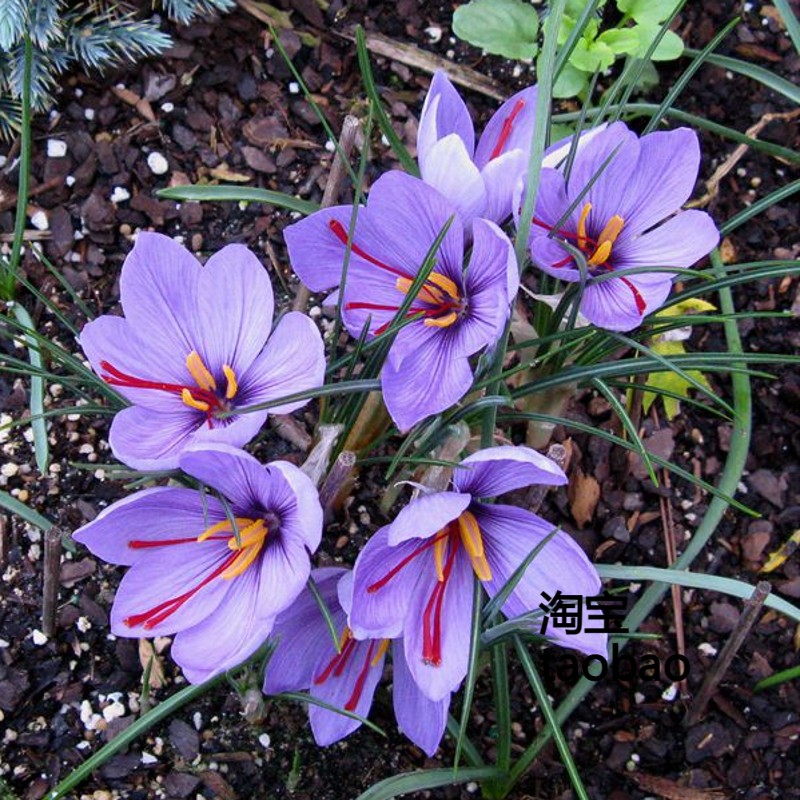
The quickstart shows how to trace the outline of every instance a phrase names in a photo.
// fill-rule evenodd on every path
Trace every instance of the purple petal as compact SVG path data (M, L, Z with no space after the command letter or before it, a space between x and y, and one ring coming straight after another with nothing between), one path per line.
M405 358L399 366L395 366L387 359L380 374L385 404L392 418L403 433L422 419L445 410L463 397L470 389L474 377L467 357L454 356L451 350L449 337L445 335L430 339L415 355Z
M276 461L270 463L267 469L273 479L269 485L270 493L260 492L260 501L264 507L270 509L280 517L282 538L291 537L298 540L311 552L315 552L321 541L323 522L323 513L317 489L305 473L289 462ZM275 479L279 474L283 480L285 487Z
M465 148L464 141L454 133L439 140L431 149L427 159L420 163L421 175L424 181L434 187L443 195L451 201L461 215L463 224L468 228L474 217L483 215L486 206L487 196L484 179Z
M223 381L222 364L230 366L239 379L260 352L269 335L273 312L273 292L267 272L252 252L244 246L233 244L225 247L213 255L201 270L197 291L197 315L195 321L195 336L196 348L218 382Z
M356 638L394 638L401 634L411 596L416 590L422 564L430 557L429 549L421 546L427 543L413 540L393 547L388 545L389 526L385 526L373 534L357 558L353 572L353 585L352 606L349 616L349 624Z
M568 155L574 138L574 134L564 138L546 148L542 163L542 167L556 168L560 166L563 161ZM607 128L607 123L603 123L597 127L582 131L579 138L576 153L581 150L590 143L595 136L603 131Z
M420 117L417 139L417 155L423 174L430 159L430 153L436 142L451 134L456 134L462 141L469 158L472 159L474 148L474 131L473 124L465 104L445 73L440 70L434 74Z
M328 627L317 603L310 591L306 589L298 597L295 602L277 617L271 634L277 641L277 646L267 666L263 689L266 694L277 694L282 692L303 690L311 687L320 653L332 657L335 651ZM339 607L337 599L337 585L341 576L349 573L339 568L325 568L312 571L312 576L332 615L337 631L341 635L346 623L344 611Z
M519 180L524 177L527 166L527 160L525 154L520 150L512 150L488 162L480 172L484 182L486 198L485 209L481 216L496 223L501 224L511 215L515 189Z
M415 682L407 666L402 646L396 639L392 645L393 677L392 694L395 714L399 729L429 756L433 757L440 743L446 727L450 699L449 695L438 701L432 701L423 694Z
M141 231L137 236L135 246L124 262L120 279L120 292L124 313L133 328L150 349L153 360L170 362L176 352L184 358L195 348L193 333L196 313L196 294L202 266L188 250L167 236Z
M260 354L243 375L238 396L242 398L241 405L255 405L321 386L324 382L325 368L324 346L318 329L311 319L297 312L290 312L282 317ZM306 405L310 400L299 400L269 409L269 413L287 414Z
M597 572L579 546L566 533L558 532L536 556L504 605L503 612L509 619L537 609L544 600L543 591L552 597L559 590L565 595L593 596L599 593L601 585ZM492 574L492 579L483 585L491 597L501 589L533 549L553 531L554 526L532 513L512 506L473 504L472 509L481 531L486 555ZM563 629L547 629L548 637L567 647L606 656L607 638L605 634L588 633L566 634Z
M337 668L330 671L331 662L337 655L331 643L329 652L321 657L316 664L315 676L309 694L336 707L352 712L364 718L368 716L375 690L383 672L385 654L379 654L380 640L370 639L363 641L355 641L344 649L338 658L344 660L345 666L341 671ZM321 746L328 746L350 734L361 725L361 721L328 710L313 704L309 704L309 718L316 743Z
M530 150L536 115L537 91L536 86L531 86L515 94L500 106L488 122L475 150L475 162L481 170L493 159L504 153L517 149L523 151L525 163Z
M454 473L453 484L458 491L468 493L475 497L491 497L533 484L541 484L550 486L567 484L568 480L562 469L551 459L527 447L521 446L502 446L483 449L464 459Z
M205 512L199 493L192 489L172 487L155 487L138 492L120 500L105 509L91 522L74 532L73 538L88 548L94 555L112 564L130 565L152 553L152 549L145 547L130 547L129 541L152 542L159 540L187 539L185 546L191 547L197 537L208 527L225 518L224 509L215 497L206 497Z
M581 301L580 310L585 318L597 326L608 330L627 331L637 327L645 316L655 311L663 305L672 288L672 277L667 273L654 273L650 275L632 275L628 277L613 278L598 282L591 282L586 285Z
M411 539L423 540L435 534L460 515L468 506L471 501L470 495L453 492L433 492L429 494L422 494L403 508L392 523L388 527L388 544L393 547Z
M441 611L441 664L429 663L424 657L424 636L426 613L435 588L438 583L431 553L426 554L427 564L419 566L420 578L411 596L403 630L405 658L414 681L425 696L434 701L441 701L457 690L467 672L469 658L473 589L473 571L468 555L460 546L456 554L450 577L446 584ZM427 615L432 620L437 616L434 611Z

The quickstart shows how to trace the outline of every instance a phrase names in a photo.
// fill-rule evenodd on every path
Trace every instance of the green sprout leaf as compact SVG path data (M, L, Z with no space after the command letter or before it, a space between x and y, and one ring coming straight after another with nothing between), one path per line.
M659 43L650 57L654 61L665 61L677 59L683 54L684 46L682 39L675 32L667 30ZM640 42L640 49L634 54L639 57L643 57L653 40L660 33L660 24L640 23L629 30L637 34Z
M453 17L453 29L458 37L491 53L513 59L532 59L538 52L537 36L539 25L538 16L534 7L522 0L472 0L456 10Z
M583 37L577 41L569 62L578 69L588 73L607 70L614 62L617 56L610 46L599 38L592 40Z
M669 17L676 5L675 0L617 0L617 6L620 12L632 18L639 23L652 24L657 25Z
M638 30L639 26L631 28L612 29L605 31L599 36L597 41L602 43L608 46L614 54L619 55L625 54L629 55L633 55L641 50L641 42Z
M588 85L589 79L589 73L583 71L578 69L567 61L555 82L553 89L553 96L557 98L566 98L578 96L585 90Z

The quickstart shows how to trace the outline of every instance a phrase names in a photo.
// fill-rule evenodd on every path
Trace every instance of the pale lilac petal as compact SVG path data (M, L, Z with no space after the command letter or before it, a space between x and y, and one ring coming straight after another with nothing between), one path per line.
M397 287L397 278L373 267L365 268L360 267L348 272L347 285L342 294L341 313L344 324L350 334L355 338L360 337L364 326L369 322L369 335L374 336L386 329L393 320L406 297L406 293ZM412 314L427 307L416 298L409 307L408 314Z
M467 672L469 658L473 589L473 572L470 560L464 549L459 547L444 593L441 615L441 663L437 665L425 661L423 654L425 612L437 582L432 553L426 553L427 564L420 564L420 579L411 597L403 630L405 658L414 681L426 697L434 701L441 701L457 690Z
M263 688L266 695L308 689L312 683L320 653L324 651L332 656L335 651L332 638L325 620L314 596L306 588L298 597L295 602L276 618L271 637L277 641L277 646L267 666ZM342 575L347 574L346 570L338 568L324 568L312 571L311 575L333 618L337 630L340 634L346 623L344 611L337 604L337 585Z
M681 212L649 232L620 244L614 251L614 264L619 269L648 266L657 267L671 267L688 268L709 253L719 242L719 233L713 220L707 213L695 209ZM630 279L639 279L640 275L631 275Z
M202 266L185 248L169 237L144 231L138 234L134 248L125 259L120 278L120 293L124 313L133 328L150 349L154 361L171 362L176 352L185 358L194 348L193 332L196 313L196 294Z
M546 150L542 162L542 167L558 168L568 155L574 138L574 134L550 145ZM597 127L582 131L579 138L576 153L583 149L595 136L607 128L607 123L603 123Z
M395 638L401 634L411 598L415 591L421 574L421 567L430 556L429 549L420 549L425 542L411 541L392 547L387 544L389 527L385 526L378 530L369 540L357 558L353 572L353 587L352 606L349 616L349 624L356 638Z
M299 540L311 553L317 550L321 540L323 521L323 513L316 487L304 472L289 462L276 461L270 463L267 468L271 478L269 496L262 490L259 496L261 504L280 517L282 538L290 537ZM286 486L273 478L280 474Z
M423 419L447 409L463 397L470 389L473 379L472 371L467 357L453 356L446 337L439 337L428 340L415 356L405 358L397 368L387 359L381 373L381 380L385 404L392 418L402 433Z
M600 592L601 583L596 571L579 546L566 533L558 532L538 553L502 608L508 619L539 609L541 603L546 603L541 592L545 592L552 597L558 590L564 595L594 596ZM532 550L552 532L554 526L532 513L512 506L473 504L472 509L481 531L486 555L493 578L483 584L487 592L491 597L499 592ZM568 634L562 629L553 629L549 626L547 636L565 647L577 649L588 654L595 653L606 656L607 638L606 634L584 633Z
M463 100L444 72L439 70L434 75L421 112L417 140L417 154L421 169L424 171L428 163L431 151L436 142L451 134L455 134L463 141L468 157L472 158L474 150L474 130L471 118Z
M321 210L283 229L291 266L303 283L315 293L339 286L345 255L345 247L337 236L331 231L331 222L345 232L349 231L353 210L352 206L334 206ZM359 257L351 252L350 265ZM362 205L359 210L359 216L364 210Z
M305 586L311 571L309 553L303 542L296 537L288 535L284 527L275 536L268 533L265 543L258 560L245 571L252 586L250 593L250 602L257 607L259 615L265 617L274 617L286 609L293 603Z
M480 173L484 181L486 198L482 217L499 224L504 222L512 213L512 205L515 189L519 180L524 177L527 169L527 161L526 154L520 150L512 150L488 162L483 168Z
M545 236L536 236L530 240L530 250L532 259L538 268L550 275L566 282L576 282L581 279L580 272L576 266L569 251L556 239Z
M257 435L263 426L268 414L266 410L250 412L222 419L213 418L210 427L207 420L203 415L202 423L197 429L185 447L203 448L208 444L224 444L236 448L243 447Z
M375 690L383 672L385 653L378 657L380 640L370 639L352 644L344 668L338 675L336 669L324 679L320 680L335 654L332 644L317 662L316 673L309 694L336 707L345 709L364 718L368 716ZM361 721L328 710L309 702L309 718L316 743L321 746L328 746L350 734L361 725Z
M481 450L465 458L454 472L453 483L458 492L465 492L475 497L491 497L533 484L551 486L567 484L568 480L562 469L551 459L530 448L522 446L499 446Z
M467 152L463 140L454 133L437 141L431 149L428 159L421 163L421 176L425 182L437 189L440 193L450 200L460 213L464 224L467 229L475 216L483 216L487 200L487 195L483 177Z
M264 614L258 603L258 571L249 567L244 573L229 581L230 589L214 613L195 625L178 633L171 648L171 656L183 671L190 683L196 684L239 665L253 654L265 642L273 627L274 617Z
M502 104L489 121L481 136L475 151L475 162L481 170L493 159L504 153L517 149L523 151L525 162L531 147L536 115L537 87L531 86L515 94Z
M231 587L231 581L212 576L221 569L231 553L225 542L209 541L158 549L157 557L143 558L131 566L120 582L111 611L111 630L115 635L129 637L153 637L169 634L192 627L217 610ZM191 596L162 621L152 624L158 615L157 607L190 592ZM148 627L144 627L146 620L142 619L135 625L125 619L146 614L153 611Z
M225 247L212 256L201 270L197 291L194 345L207 367L211 369L218 384L225 386L222 364L230 366L239 379L260 352L270 333L273 313L273 292L267 272L252 252L242 245L233 244Z
M205 509L198 493L188 488L170 487L155 487L137 492L116 502L103 510L96 518L73 533L73 539L87 547L94 555L109 563L124 565L130 565L143 558L152 556L154 549L147 547L129 547L129 541L150 542L165 540L188 539L183 547L191 547L198 536L208 527L225 518L224 509L217 499L209 496L206 500Z
M236 400L239 406L255 405L321 386L324 382L325 368L324 345L318 329L310 318L298 312L290 312L281 318L263 350L244 374ZM269 409L269 413L286 414L306 405L310 400L299 400Z
M649 275L635 275L588 283L584 290L580 306L580 311L586 319L597 326L608 330L625 331L631 330L639 325L644 317L662 306L671 290L673 277L666 273L653 273Z
M388 545L394 546L411 539L423 540L435 534L460 515L468 506L471 501L470 495L453 492L433 492L429 494L422 494L403 508L388 528Z
M392 647L393 679L392 692L395 715L400 731L432 758L438 748L446 728L449 707L451 699L449 695L438 701L432 701L422 693L412 677L405 660L402 644L401 640L393 640Z

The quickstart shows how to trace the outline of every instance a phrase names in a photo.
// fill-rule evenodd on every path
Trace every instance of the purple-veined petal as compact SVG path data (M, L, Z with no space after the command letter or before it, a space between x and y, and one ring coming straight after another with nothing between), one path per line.
M429 494L422 494L403 508L388 528L388 543L391 547L412 539L423 540L435 534L460 515L468 506L471 501L470 495L453 492L433 492Z
M393 640L392 647L393 679L392 694L395 714L399 730L430 757L434 755L440 743L446 727L448 711L451 699L449 695L438 701L431 700L422 693L412 677L407 665L401 640Z
M436 615L435 588L438 583L433 564L433 552L426 553L427 569L421 571L420 579L411 596L403 630L405 658L412 677L425 696L434 701L441 701L457 690L467 672L469 656L473 589L473 571L469 557L460 545L455 554L451 573L445 585L440 614ZM426 634L436 637L434 628L437 615L440 620L440 637L441 663L435 664L426 659L424 643Z
M649 275L634 275L609 279L598 282L591 282L586 285L581 299L580 312L594 325L608 330L625 331L631 330L640 324L644 316L655 311L663 305L672 288L672 277L667 273L653 273Z
M429 340L415 354L405 357L399 366L395 366L387 359L380 374L385 404L392 418L402 432L406 431L422 419L445 410L463 397L470 389L474 377L467 357L453 355L450 345L449 338L446 334Z
M130 565L143 558L151 557L159 548L129 546L130 541L145 542L187 540L184 544L171 546L193 547L196 539L204 530L225 518L225 512L218 500L210 496L206 498L205 512L200 495L192 489L173 487L154 487L135 493L116 502L102 511L94 520L74 532L73 538L103 560L113 564Z
M225 247L212 256L201 270L197 290L197 315L195 321L195 347L218 382L224 381L223 364L231 367L239 380L264 346L271 328L274 302L272 288L267 272L252 252L242 245L233 244Z
M471 160L474 152L474 127L469 113L463 100L444 72L439 70L434 75L423 105L419 123L417 139L417 156L423 173L429 161L431 151L436 142L451 134L456 134L463 142L468 156Z
M541 593L545 592L552 598L558 590L564 595L594 596L600 592L601 584L597 572L579 546L566 533L558 532L535 557L503 607L503 612L509 619L540 608L541 603L546 602ZM531 551L553 531L554 526L532 513L514 506L475 504L471 507L481 531L485 552L492 574L492 579L483 584L487 592L492 597L502 588ZM566 647L577 649L588 654L597 653L606 656L607 635L581 632L570 635L561 629L552 629L551 625L546 632L548 637Z
M303 690L310 687L314 677L316 666L322 652L332 655L336 652L330 632L317 602L311 592L305 589L291 605L276 618L271 635L277 642L276 648L267 666L263 689L266 694L277 694L282 692ZM311 576L330 611L337 631L341 634L346 624L345 612L338 606L337 593L337 584L346 570L338 568L324 568L311 571Z
M324 382L325 365L324 346L318 329L311 319L298 312L289 312L281 319L269 338L265 347L243 375L239 394L244 400L243 405L255 405L321 386ZM310 400L297 400L269 409L269 413L287 414L307 404Z
M219 608L231 586L231 582L220 577L232 554L225 541L209 540L204 542L161 548L133 564L123 577L117 592L111 612L111 630L115 635L127 637L154 637L172 633L195 626Z
M269 496L262 490L260 494L260 501L262 505L280 516L282 536L295 538L300 541L310 552L314 552L320 544L323 524L323 513L317 489L305 473L291 463L283 461L270 462L267 468L271 478ZM285 483L288 491L275 479L276 475L280 475Z
M458 491L467 493L475 497L491 497L533 484L553 485L562 485L568 482L567 478L562 469L551 459L530 448L522 446L499 446L481 450L463 459L459 467L454 471L453 484Z
M184 358L195 348L193 334L196 311L196 294L202 266L185 248L169 237L157 233L139 232L133 249L125 259L120 278L120 295L125 316L133 328L150 349L154 360L169 362L176 352Z
M349 640L353 643L345 643L342 653L337 655L332 645L329 649L317 662L310 690L311 695L334 706L354 713L364 718L368 716L375 690L383 672L385 653L381 652L380 640L370 639L362 641ZM321 746L330 745L350 734L361 725L360 721L309 703L309 718L316 743ZM343 661L344 667L338 667ZM332 659L337 659L335 666Z
M656 228L638 237L620 244L612 253L612 259L617 269L650 266L688 268L710 252L719 242L719 233L713 220L707 213L696 210L687 210L679 213ZM630 275L630 280L639 279L641 275Z
M560 244L558 240L549 238L545 236L536 236L531 238L530 249L532 259L538 268L550 275L566 282L576 282L580 280L580 271L575 265L572 256L568 250Z
M515 94L501 105L486 125L475 150L475 162L480 169L484 168L488 162L506 152L517 149L523 152L525 161L530 150L536 114L537 86L531 86Z
M517 184L520 179L524 177L527 166L527 160L525 154L522 150L511 150L488 162L483 168L480 173L484 181L486 198L483 212L480 216L499 224L504 222L512 213L512 205Z
M412 540L393 547L388 545L388 526L384 526L371 537L357 558L353 572L352 605L349 616L349 624L356 638L395 638L401 633L412 594L416 591L423 566L433 568L426 560L431 558L429 542Z
M420 163L421 175L424 181L435 188L453 203L461 215L464 226L468 228L474 217L483 215L486 206L487 196L484 179L468 153L462 139L455 133L440 139L431 149L427 159Z
M568 155L571 148L574 135L566 137L551 145L546 149L542 162L542 167L554 168L558 168ZM579 138L576 153L585 147L598 134L607 128L607 123L603 123L597 127L582 131Z

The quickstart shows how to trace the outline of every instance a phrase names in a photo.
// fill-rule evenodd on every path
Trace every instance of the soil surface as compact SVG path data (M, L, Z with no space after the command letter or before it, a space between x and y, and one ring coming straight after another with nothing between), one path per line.
M292 215L261 204L178 203L156 198L156 189L189 183L229 180L321 200L332 156L327 134L261 22L241 9L223 19L174 30L175 46L167 56L106 77L66 76L56 113L36 121L30 219L47 221L42 250L94 314L118 310L118 270L137 230L149 227L177 237L205 255L233 241L249 245L270 269L279 305L289 302L298 286L286 262L282 232ZM682 634L676 633L674 606L669 594L642 628L662 637L631 646L637 659L651 652L664 659L683 646L691 668L686 686L676 687L665 677L632 685L606 678L578 708L564 729L592 799L800 798L800 693L794 681L756 695L757 680L797 663L798 631L785 617L763 612L698 722L687 727L684 716L743 611L740 603L710 591L681 591ZM40 631L43 535L18 519L9 519L0 540L0 766L0 796L36 800L140 714L146 645L109 635L108 614L120 573L73 545L63 558L57 632L48 640ZM386 739L364 729L325 751L314 746L302 706L267 701L258 724L246 722L238 696L224 686L185 707L106 763L73 796L95 798L279 798L349 800L380 779L406 770L451 765L454 744L448 737L432 760L396 732L388 691L379 689L371 718L388 732ZM489 75L505 95L532 82L531 68L484 56L452 37L450 3L333 1L325 12L312 0L281 1L287 20L279 39L336 133L348 112L364 118L367 107L351 38L353 24ZM676 479L655 488L640 464L599 439L557 428L553 437L571 448L570 474L598 498L580 508L565 489L550 494L542 513L574 535L598 562L666 566L665 529L673 535L679 552L703 518L710 496ZM756 583L767 559L800 525L800 375L778 368L773 379L754 380L754 437L739 496L759 517L729 512L694 569ZM108 418L74 415L55 418L49 428L53 459L46 476L38 475L28 437L19 429L3 430L0 487L71 532L125 492L109 465ZM772 5L689 1L676 26L688 45L700 49L736 13L742 20L720 49L797 82L800 63ZM642 422L650 448L713 483L722 469L730 443L731 422L687 404L670 426L659 411ZM744 132L768 114L792 110L786 98L721 68L705 65L681 94L677 107ZM362 542L386 520L376 505L383 493L381 472L364 470L349 502L327 530L317 563L351 562ZM797 177L796 169L777 159L747 151L721 182L707 209L720 221ZM739 228L723 245L732 262L798 257L798 206L787 201ZM396 130L413 152L418 116L430 75L397 59L372 55L376 81ZM574 796L556 750L550 745L520 782L512 797L548 800ZM796 321L756 318L741 323L746 350L798 354L800 334ZM800 310L796 278L750 283L734 292L738 310ZM521 752L544 724L524 675L515 666L511 683L515 752ZM318 409L296 414L293 432L269 435L255 453L301 461ZM490 756L497 736L487 669L478 684L469 735ZM78 330L85 320L50 272L28 253L24 272ZM17 144L0 169L0 232L8 243L13 226ZM603 399L583 389L569 406L570 416L613 430L611 410ZM73 334L50 310L25 298L39 331L78 353ZM3 423L27 414L26 385L5 373L0 378ZM149 694L159 702L185 683L168 656L167 640L155 642L161 686ZM793 557L767 576L780 596L800 602L800 562ZM730 156L736 144L702 131L702 181ZM372 137L366 181L397 164L378 134ZM798 146L796 122L775 120L758 135L788 148ZM716 326L695 330L691 349L724 350L723 330ZM497 105L493 98L465 91L475 117L484 121ZM661 66L662 83L646 99L658 101L687 62ZM436 798L477 797L479 787L470 783L424 794ZM67 387L49 385L49 406L73 405ZM573 682L550 673L547 690L558 701ZM711 377L720 396L731 399L728 380ZM533 650L541 667L561 653ZM2 338L3 352L21 357L24 350ZM525 439L522 427L503 432L515 442ZM65 143L65 153L49 148L53 140ZM319 305L310 311L327 328Z

